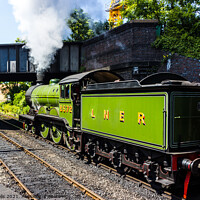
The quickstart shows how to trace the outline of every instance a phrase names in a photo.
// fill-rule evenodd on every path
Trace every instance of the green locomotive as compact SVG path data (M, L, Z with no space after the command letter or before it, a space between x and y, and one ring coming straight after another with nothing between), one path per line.
M31 106L30 114L18 117L24 122L25 129L31 129L45 138L50 138L56 143L64 142L70 149L87 155L89 159L107 158L117 169L129 169L134 170L144 175L148 181L158 182L164 186L168 186L181 183L184 183L184 198L186 198L188 186L191 176L194 181L199 182L200 168L200 136L199 132L200 124L200 88L198 84L193 84L178 75L167 73L154 74L146 78L139 82L137 80L125 81L119 76L111 72L102 70L98 70L69 76L60 81L55 79L51 80L49 85L39 85L33 86L27 91L26 96L27 103Z

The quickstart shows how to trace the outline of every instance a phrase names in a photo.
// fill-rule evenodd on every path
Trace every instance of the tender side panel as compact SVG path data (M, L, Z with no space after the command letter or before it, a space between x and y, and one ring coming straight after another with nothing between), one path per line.
M172 113L171 121L172 125L171 134L172 147L176 147L180 146L182 147L197 146L200 144L200 132L199 134L200 126L200 93L185 93L176 92L172 93L171 97L172 107L171 105Z
M128 142L155 148L163 150L166 149L167 143L166 139L167 127L166 123L167 113L167 93L145 93L143 94L108 94L104 95L84 94L82 96L81 121L81 127L83 131L108 137Z

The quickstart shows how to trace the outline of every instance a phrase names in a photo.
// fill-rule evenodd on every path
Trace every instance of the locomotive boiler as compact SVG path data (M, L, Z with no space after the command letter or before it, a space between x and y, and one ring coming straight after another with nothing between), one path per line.
M167 187L173 185L182 185L184 198L187 197L188 186L191 180L196 185L200 180L200 136L199 132L200 128L200 88L198 83L191 83L182 77L171 73L161 73L152 75L139 82L138 80L125 81L118 75L109 71L101 70L91 71L69 76L60 81L56 79L51 80L49 85L39 85L33 86L26 92L26 101L31 108L29 114L25 115L20 115L19 119L24 122L24 126L26 130L30 129L44 138L52 139L56 144L63 143L70 149L88 157L90 159L96 160L104 158L111 162L114 167L118 169L129 169L141 174L150 182L155 182Z

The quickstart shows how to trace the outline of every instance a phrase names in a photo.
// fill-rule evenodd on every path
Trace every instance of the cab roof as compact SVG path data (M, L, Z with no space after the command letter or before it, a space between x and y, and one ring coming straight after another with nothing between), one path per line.
M71 83L78 82L84 79L90 79L96 82L97 83L112 82L118 80L122 81L124 80L121 76L116 74L113 72L105 70L94 70L92 71L86 72L72 75L68 76L60 81L59 84L67 84Z

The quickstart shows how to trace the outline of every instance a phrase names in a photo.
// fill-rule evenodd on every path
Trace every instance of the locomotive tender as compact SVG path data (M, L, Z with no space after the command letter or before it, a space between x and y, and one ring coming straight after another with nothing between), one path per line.
M63 142L72 150L87 155L90 159L107 158L117 169L128 168L144 175L148 181L157 182L165 186L184 183L184 198L186 198L190 178L194 181L199 182L200 168L200 88L198 84L191 83L182 77L174 74L166 73L155 74L148 77L139 82L137 80L125 81L118 75L109 71L101 70L91 71L69 76L60 81L56 79L51 80L49 85L37 85L30 87L26 93L26 101L31 108L29 114L25 115L20 115L19 119L24 122L24 126L26 130L31 129L45 138L50 138L57 144Z

